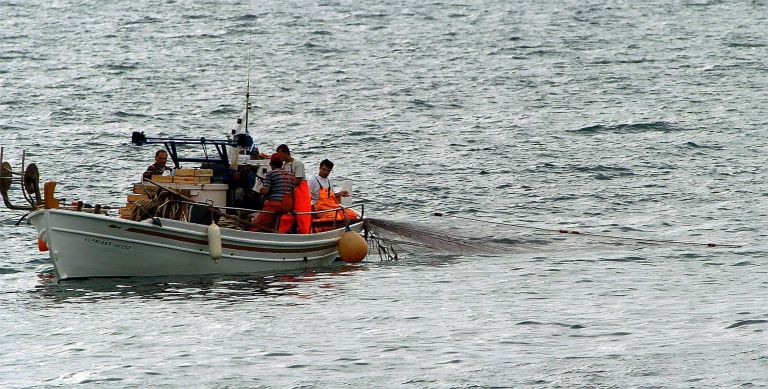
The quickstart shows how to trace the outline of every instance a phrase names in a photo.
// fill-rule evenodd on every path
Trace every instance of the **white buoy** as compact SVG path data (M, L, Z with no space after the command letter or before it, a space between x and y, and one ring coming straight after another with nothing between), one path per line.
M217 262L222 256L222 249L221 234L220 227L212 221L207 230L209 254L212 259Z

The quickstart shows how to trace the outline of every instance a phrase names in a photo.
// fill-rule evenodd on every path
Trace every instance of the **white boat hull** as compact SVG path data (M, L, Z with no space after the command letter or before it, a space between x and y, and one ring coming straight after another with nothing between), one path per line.
M48 209L32 213L28 219L48 246L51 258L59 279L102 277L232 274L256 273L329 266L338 256L338 240L344 232L343 228L316 234L276 234L244 231L221 228L222 257L216 262L209 254L207 226L158 218L154 219L154 223L129 221L109 216L55 209ZM363 223L359 222L350 226L353 231L361 231Z

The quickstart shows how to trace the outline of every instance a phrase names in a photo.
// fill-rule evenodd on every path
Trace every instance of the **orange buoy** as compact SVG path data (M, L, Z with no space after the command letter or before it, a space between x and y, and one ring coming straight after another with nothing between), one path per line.
M43 238L44 231L40 231L37 235L39 235L37 237L38 247L39 251L44 252L49 250L49 248L47 244Z
M42 238L38 238L37 243L38 241L38 247L39 251L44 252L49 250L49 249L46 243Z
M368 250L368 246L363 237L357 233L352 231L346 231L341 237L338 243L338 252L342 261L349 263L357 263L363 260L367 254Z

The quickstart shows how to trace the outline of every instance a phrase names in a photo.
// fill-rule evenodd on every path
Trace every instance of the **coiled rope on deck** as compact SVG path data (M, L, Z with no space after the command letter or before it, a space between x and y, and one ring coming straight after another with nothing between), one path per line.
M159 190L156 195L149 200L139 201L135 202L136 206L131 209L131 220L139 221L149 217L158 217L186 221L188 220L188 207L181 206L180 200L176 194L165 190Z

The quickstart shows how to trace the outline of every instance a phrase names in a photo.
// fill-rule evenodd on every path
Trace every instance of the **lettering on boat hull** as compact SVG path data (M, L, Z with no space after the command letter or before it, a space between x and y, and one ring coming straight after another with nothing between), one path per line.
M85 237L84 242L92 244L101 245L120 249L129 250L133 247L130 245L124 244L102 239L90 237Z

